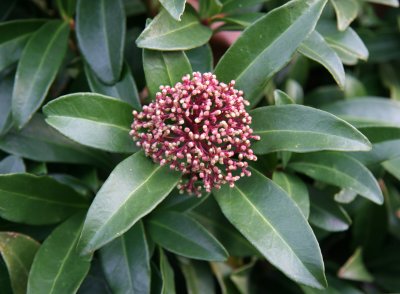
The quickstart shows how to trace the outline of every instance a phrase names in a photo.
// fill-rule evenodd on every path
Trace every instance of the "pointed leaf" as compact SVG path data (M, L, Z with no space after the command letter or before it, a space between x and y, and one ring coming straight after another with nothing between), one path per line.
M377 181L370 171L365 166L355 159L348 155L336 152L317 152L319 153L305 154L299 154L294 157L289 164L289 167L298 172L304 173L310 177L325 183L331 184L342 188L346 188L354 191L358 193L362 196L378 204L383 204L383 196Z
M0 161L0 174L20 173L24 173L26 169L25 170L25 165L23 161L20 157L12 155L5 158Z
M357 16L359 11L359 3L355 0L331 0L331 4L332 3L336 13L337 19L337 24L338 28L340 31L344 31L351 23Z
M284 105L291 104L295 104L294 100L287 94L284 92L280 90L275 90L274 93L274 97L275 105L279 106Z
M260 154L277 151L309 152L320 150L363 151L370 150L370 144L367 138L352 126L346 122L326 112L314 108L298 105L285 105L279 106L260 107L250 112L252 119L252 127L255 134L260 136L261 140L254 143L253 148L254 152Z
M273 265L297 282L318 288L322 288L326 286L323 261L317 241L309 225L298 207L286 192L256 170L252 169L252 176L243 178L236 183L234 188L225 185L219 190L214 192L215 197L226 217Z
M221 4L220 0L200 0L199 3L199 13L202 19L209 18L217 14L221 11L222 7L222 2Z
M80 213L73 216L56 228L44 242L38 251L33 262L28 281L28 294L45 293L53 294L60 293L76 293L76 292L89 270L92 257L91 255L85 256L81 256L76 249L76 246L84 218L84 214Z
M131 153L137 151L137 147L129 135L130 127L133 119L131 106L127 103L114 98L98 94L86 93L75 93L60 97L48 103L42 110L46 116L46 122L64 135L81 144L91 147L113 152L122 152Z
M77 37L79 46L84 57L87 62L96 75L105 83L114 83L119 80L123 64L123 51L126 31L125 14L121 0L79 0L77 4L76 29Z
M159 254L160 252L160 269L162 281L162 285L161 294L175 294L175 292L174 272L170 264L169 264L167 256L164 253L160 247Z
M187 290L188 290L188 294L202 294L200 293L215 294L213 276L210 267L208 263L194 260L181 257L179 259L180 267L185 278Z
M345 279L363 282L371 282L373 281L373 277L368 271L364 264L362 256L362 248L359 247L354 253L339 270L338 272L338 276L343 279Z
M185 9L186 0L172 0L174 1L166 0L160 0L161 5L164 7L173 18L179 21L181 20L181 17Z
M385 169L386 170L400 181L400 157L395 157L397 158L390 159L386 161L385 160L382 164Z
M164 248L179 255L185 256L193 259L221 261L226 260L228 254L222 245L207 230L191 217L178 212L168 211L163 211L151 216L146 225L150 235L153 240Z
M179 173L172 171L166 166L161 166L145 156L143 152L139 152L124 160L114 169L97 194L88 212L84 225L79 245L80 249L83 253L91 252L99 248L122 234L135 224L138 220L151 211L164 199L177 183L180 177Z
M8 175L0 175L0 208L0 216L7 220L35 225L39 225L56 223L62 220L76 212L87 209L88 203L86 199L69 187L62 184L47 176L36 176L29 174L10 174Z
M219 80L227 82L235 79L237 88L243 90L246 98L250 101L254 99L266 85L267 81L288 62L295 51L300 44L313 30L324 6L327 2L323 0L294 0L272 11L254 23L244 31L236 42L231 46L218 63L215 72Z

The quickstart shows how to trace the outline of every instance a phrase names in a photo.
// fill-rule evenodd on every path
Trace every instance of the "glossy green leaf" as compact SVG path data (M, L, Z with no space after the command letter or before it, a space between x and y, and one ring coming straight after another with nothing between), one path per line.
M28 40L32 33L41 27L45 22L45 20L37 19L28 19L26 20L14 20L0 23L0 71L1 71L10 65L14 63L19 59L23 49Z
M188 294L203 294L201 293L213 294L215 293L214 286L213 276L211 272L210 266L205 262L198 261L181 257L179 258L180 267L185 278L186 285Z
M221 20L230 25L232 25L236 26L241 29L244 29L251 25L262 17L265 16L265 13L255 12L249 12L247 13L243 13L231 15L221 18Z
M78 291L79 294L94 294L92 293L101 294L114 294L111 289L107 282L103 271L101 265L100 260L95 254L91 263L91 267L89 272Z
M273 173L273 178L272 176L273 181L286 191L289 196L293 199L295 204L299 207L306 219L308 218L310 209L310 204L308 192L307 187L301 179L296 176L292 174L287 173L278 171Z
M339 205L330 197L323 192L313 189L310 195L310 199L311 203L310 210L309 222L315 226L329 232L335 232L344 231L348 229L351 223L351 219L344 209Z
M70 187L66 186L47 176L36 176L29 174L11 174L7 175L0 175L0 208L0 216L5 219L12 221L34 225L50 224L59 222L76 212L87 209L88 205L88 201Z
M343 266L339 269L338 274L339 278L363 282L371 282L373 281L373 277L368 271L364 264L362 256L362 248L357 248L353 255L349 258Z
M237 181L234 188L225 186L213 193L223 212L228 219L268 260L273 265L297 282L319 288L326 287L322 258L318 244L314 235L306 220L298 207L286 192L256 170L252 169L252 176Z
M84 218L83 212L73 216L57 227L45 241L39 249L33 262L29 276L27 294L46 293L53 294L58 293L76 293L76 292L89 270L92 257L91 255L85 256L81 256L76 249L76 246Z
M221 261L226 260L228 254L224 248L207 230L191 217L178 212L168 211L163 211L151 216L147 223L147 228L152 239L153 240L164 248L177 254L191 258L203 260L210 260Z
M318 150L365 151L370 150L370 144L367 138L348 123L326 112L314 108L298 105L285 105L279 106L260 107L250 112L252 119L252 127L255 134L260 136L261 140L254 143L253 148L254 152L260 154L277 151L309 152Z
M13 120L18 128L22 128L31 118L43 102L56 75L60 67L67 49L69 30L68 24L60 21L50 21L41 27L29 40L22 54L17 70L14 86L12 101L12 112Z
M192 210L201 204L208 199L210 193L205 194L200 197L193 197L193 195L181 194L178 189L174 189L163 202L162 202L157 206L157 210L169 210L181 212L186 212Z
M121 99L121 100L126 102L133 106L137 110L141 110L141 105L139 95L136 84L130 71L128 65L125 65L122 71L120 80L114 84L110 85L104 83L99 79L96 76L91 69L87 66L85 66L85 73L90 87L93 92Z
M164 52L144 49L143 54L143 62L147 85L149 92L149 100L154 100L156 94L159 90L159 85L167 85L174 86L177 82L181 82L182 76L192 73L192 69L189 61L185 53L181 51L173 52Z
M344 31L354 20L357 16L359 11L359 3L355 0L331 0L331 2L335 10L337 19L337 24L338 28L340 31Z
M221 4L220 0L200 0L199 3L199 13L202 19L207 18L209 18L217 14L221 11L222 7L222 2Z
M300 44L313 30L324 6L327 1L321 0L294 0L272 11L254 23L244 31L236 42L231 46L218 63L215 72L219 80L226 82L236 79L236 85L239 89L243 90L247 99L251 101L263 90L268 80L288 62Z
M360 98L344 101L340 101L323 107L323 109L336 115L341 117L347 121L358 127L372 126L376 125L381 126L400 126L400 102L378 97L360 97Z
M185 9L186 0L172 0L174 1L166 0L159 0L161 4L168 12L173 18L179 21L180 21L182 16Z
M100 249L101 260L103 269L107 280L114 293L139 293L144 294L150 292L150 259L147 239L143 224L140 221L120 237L117 238L107 245Z
M20 157L12 155L10 155L0 161L0 174L20 173L24 173L26 169L23 161Z
M86 61L97 76L105 83L114 83L119 80L123 65L123 53L126 29L125 14L121 0L78 0L77 6L76 27L77 38L80 49Z
M374 127L374 125L362 127L358 127L358 130L364 134L369 140L372 144L379 143L386 141L395 140L399 138L400 138L400 128L398 127L384 126L379 126L379 124L375 125Z
M399 3L398 0L363 0L368 2L375 3L385 5L391 6L394 7L399 7Z
M52 162L77 163L81 164L86 163L92 164L96 166L110 166L109 158L105 154L82 146L73 142L62 135L45 123L44 118L40 115L35 115L31 120L27 126L20 131L13 131L0 138L0 149L12 154L37 161Z
M239 11L244 8L249 7L266 2L266 0L220 0L223 5L223 7L222 12L226 12L224 13L231 12L236 10L240 10Z
M213 54L211 48L209 44L205 44L205 45L186 51L185 52L190 62L193 71L198 71L203 73L207 72L211 72L213 68Z
M11 282L12 289L14 294L26 294L28 275L35 255L39 247L39 243L28 236L19 233L9 232L0 232L0 253L7 267Z
M97 194L88 212L83 229L79 245L80 249L83 253L91 252L99 248L124 233L141 218L152 210L164 199L177 183L181 175L172 171L166 166L161 166L145 156L143 152L139 152L124 160L114 169Z
M352 202L353 201L354 201L358 194L358 193L352 190L348 189L344 188L346 189L341 189L339 192L334 195L334 200L339 203L347 204Z
M351 283L335 277L329 274L327 274L328 286L328 288L324 290L320 290L313 288L305 286L301 286L301 288L304 294L327 294L325 293L334 294L361 294L365 293L361 291L358 288L354 287Z
M303 41L298 49L300 53L324 66L332 75L339 86L343 88L345 83L345 74L342 62L333 49L329 46L321 35L317 31L313 31L309 37Z
M136 41L138 47L143 48L158 50L174 51L179 50L186 50L198 47L207 43L210 38L212 33L210 29L201 24L195 11L190 5L188 5L180 21L175 20L166 10L162 10L144 30Z
M382 164L385 169L386 170L395 177L399 180L400 180L400 157L395 157L397 158L390 159L383 162Z
M370 171L362 164L351 156L342 153L334 152L320 152L318 153L296 155L289 164L289 167L295 170L322 182L345 188L350 189L358 193L362 196L378 204L383 204L383 196L377 181Z
M280 90L275 90L274 93L274 97L275 105L279 106L284 105L291 104L295 104L294 100L287 94L284 92Z
M80 179L77 178L68 174L54 173L48 175L53 178L62 184L67 185L86 198L91 200L92 198L90 187ZM34 174L39 175L39 172ZM46 175L47 171L47 170L45 172Z
M134 152L138 149L129 134L130 128L133 119L131 106L125 102L118 100L114 98L98 94L86 93L76 93L63 96L48 103L43 109L47 123L72 140L84 145L112 152L123 152L130 153Z
M11 103L12 95L14 80L14 74L10 74L5 76L0 79L0 136L6 133L10 129L12 125L11 108Z
M167 257L160 247L159 253L160 255L160 269L162 281L162 288L160 293L163 294L174 294L176 293L175 288L174 276L174 272L169 262Z

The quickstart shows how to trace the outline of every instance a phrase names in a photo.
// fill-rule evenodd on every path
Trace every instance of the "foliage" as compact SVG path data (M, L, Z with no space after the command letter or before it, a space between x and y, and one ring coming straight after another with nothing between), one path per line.
M398 0L206 0L194 1L84 0L24 1L2 0L0 8L0 293L7 293L276 293L363 293L400 292L400 34ZM213 72L221 82L228 83L233 80L250 103L247 110L253 120L251 126L260 140L251 143L258 160L250 164L251 176L240 178L233 187L225 185L199 197L179 194L176 188L182 174L153 162L133 141L129 134L133 113L153 101L160 85L172 86L192 71Z

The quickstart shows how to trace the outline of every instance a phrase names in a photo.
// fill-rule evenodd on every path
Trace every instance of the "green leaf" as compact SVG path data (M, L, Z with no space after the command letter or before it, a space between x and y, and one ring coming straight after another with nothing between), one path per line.
M123 235L100 249L101 260L103 269L107 280L114 293L150 293L150 259L147 239L142 221L139 221Z
M17 70L12 99L12 112L13 120L20 130L31 118L38 109L44 100L54 79L60 67L66 52L69 32L69 27L67 23L59 21L50 21L44 25L31 37L23 51Z
M385 202L388 218L388 229L391 234L399 239L400 239L400 195L397 189L392 183L388 181L384 187L383 192L384 190Z
M265 16L265 13L255 12L247 12L249 13L244 13L229 15L218 20L224 21L226 23L235 27L237 26L240 29L244 29L251 25L262 17Z
M354 287L353 284L337 278L329 274L327 274L328 288L324 290L319 290L305 286L301 286L301 290L302 289L304 294L327 294L325 293L334 294L361 294L365 293L361 291Z
M360 98L338 102L324 106L323 109L336 115L339 116L357 127L374 126L374 125L383 126L393 126L400 127L400 102L378 97L360 97Z
M76 30L79 47L85 59L91 68L102 82L112 84L119 80L123 65L123 53L126 29L126 24L124 8L121 0L79 0L77 4Z
M373 277L368 271L364 264L362 256L362 247L358 247L354 253L338 271L338 277L345 279L362 282L373 282Z
M179 262L181 270L185 278L186 285L188 294L203 294L201 293L213 294L215 293L214 286L213 276L210 267L207 263L190 259L179 257Z
M217 14L221 11L222 7L222 2L221 4L220 0L200 0L199 3L199 13L202 19L209 18Z
M34 257L39 247L39 243L28 236L19 233L9 232L0 232L0 253L5 262L10 277L12 289L14 294L25 294L26 292L28 276Z
M25 170L25 165L23 161L20 157L12 155L10 155L0 161L0 174L20 173L24 173L26 169Z
M83 253L91 252L99 248L124 233L131 227L141 218L150 212L164 199L177 183L180 177L178 173L170 170L168 166L161 166L145 156L143 152L139 152L124 160L114 169L97 194L88 212L83 229L79 245L80 249Z
M45 241L39 249L33 262L28 281L28 294L43 293L76 293L79 287L89 270L92 257L91 255L86 256L82 256L77 252L76 247L84 217L82 213L73 216L57 227Z
M308 152L321 150L364 151L370 150L371 146L367 138L358 131L351 125L344 121L326 112L314 108L298 105L285 105L281 106L271 106L258 108L250 112L252 119L252 126L255 135L259 135L262 140L254 142L253 149L255 153L261 154L278 151Z
M286 93L278 89L274 91L274 97L275 105L279 106L284 105L291 104L295 104L295 101Z
M356 192L362 196L378 204L383 204L383 196L377 181L370 171L362 164L357 160L350 156L342 153L334 152L317 152L319 153L305 154L299 154L293 157L289 165L289 167L310 177L325 183L331 184L343 188L347 188Z
M363 164L371 168L378 165L380 167L381 163L392 158L400 157L400 140L389 140L391 141L386 141L374 144L372 150L366 153L362 152L352 152L348 154L353 157L359 161Z
M223 261L227 259L228 254L222 245L202 226L196 221L190 217L179 212L167 211L163 211L151 216L149 220L146 222L146 226L152 239L153 240L167 250L180 255L195 259L206 260Z
M185 9L186 0L172 0L174 1L166 0L159 0L161 4L168 12L173 18L179 21L180 21L182 16Z
M310 211L309 222L315 226L329 232L338 232L347 230L351 224L351 220L349 216L343 208L339 205L330 197L324 193L320 191L313 189L310 194L310 198L311 202Z
M160 248L159 252L160 258L160 268L162 281L162 285L161 294L175 294L175 292L174 272L170 264L169 264L167 256L166 256L161 248Z
M181 51L173 52L164 52L144 49L143 52L143 62L147 85L149 92L149 96L150 100L154 100L156 94L159 90L160 85L167 85L174 86L177 82L181 82L182 76L192 73L192 69L189 61L185 53Z
M335 80L341 88L344 88L345 82L345 74L342 62L333 49L329 46L321 35L317 31L313 31L309 37L303 41L298 49L299 52L305 56L321 64L331 73Z
M207 200L210 194L202 195L202 197L194 197L191 195L185 194L181 194L178 189L174 189L163 202L162 202L157 206L157 210L169 210L181 212L185 212L190 211L200 205Z
M18 61L25 45L32 33L38 29L44 24L46 20L40 19L31 19L23 20L14 20L0 23L0 72L6 68L14 63Z
M383 167L391 174L399 180L400 180L400 157L395 157L397 158L390 159L383 162L382 163Z
M393 64L385 63L380 65L380 74L383 84L389 89L390 93L390 97L395 100L400 100L400 74L397 70L397 68L398 64Z
M372 144L379 143L386 141L395 140L399 138L400 138L400 128L398 127L384 126L376 126L370 125L372 126L358 127L358 130L364 134L369 140Z
M86 93L75 93L60 97L48 103L43 109L46 118L46 122L64 135L77 142L84 145L112 152L122 152L131 153L137 151L137 147L129 135L130 125L133 121L132 110L131 106L125 102L118 100L114 98L98 94Z
M0 208L0 216L5 219L12 221L34 225L40 225L56 223L61 221L76 212L87 209L88 205L87 200L70 187L66 186L47 176L36 176L29 174L9 174L7 175L0 175Z
M185 52L190 62L193 71L198 71L202 73L209 72L211 72L213 68L213 54L211 48L209 44L205 44L205 45L186 51Z
M124 65L121 75L121 79L114 84L110 85L104 83L98 79L89 66L85 66L85 72L90 88L93 92L117 98L128 103L133 106L137 110L141 110L141 105L139 95L136 84L134 80L131 72L127 64Z
M385 5L391 6L394 7L399 7L399 3L398 0L363 0L368 2L375 3Z
M0 79L0 136L4 135L12 127L11 106L12 95L14 80L14 74L10 74L5 76Z
M327 2L323 0L294 0L270 12L265 16L261 18L243 32L237 41L231 46L218 63L215 72L219 80L227 82L235 79L237 88L243 90L248 100L251 101L264 89L267 81L289 61L300 44L313 30L324 6Z
M212 33L211 29L202 25L199 20L194 9L189 5L188 5L180 21L175 20L166 10L162 10L146 28L141 34L136 41L137 47L158 50L173 51L182 50L186 50L198 47L207 43L211 37Z
M289 196L293 199L295 204L299 207L303 214L306 219L308 218L310 209L310 204L308 192L307 187L301 179L296 176L292 174L277 171L273 173L273 177L272 178L275 183L279 185L282 189L286 191Z
M76 7L77 0L56 0L57 6L64 20L68 20L72 18L74 16Z
M298 207L286 192L256 170L252 169L252 176L237 181L234 188L225 185L219 190L213 193L226 217L268 260L272 264L282 271L289 277L297 282L318 288L322 288L326 286L323 261L317 241L309 225Z
M97 166L110 166L110 159L104 154L98 151L84 147L71 141L46 124L42 116L37 114L31 120L27 126L20 131L13 131L0 138L0 149L11 154L38 161L51 162L77 163L81 164L88 163Z
M240 10L244 8L254 6L262 3L267 1L265 0L219 0L222 2L223 6L222 12L226 12L224 13L231 12L236 10Z
M357 16L359 11L359 3L355 0L331 0L331 2L335 10L337 19L337 25L339 30L342 31L346 30L347 28L354 20Z

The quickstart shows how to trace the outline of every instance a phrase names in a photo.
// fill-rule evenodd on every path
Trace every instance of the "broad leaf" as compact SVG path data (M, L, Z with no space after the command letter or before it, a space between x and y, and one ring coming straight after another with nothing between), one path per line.
M122 0L79 0L77 4L76 29L77 37L79 46L84 57L87 62L96 75L105 83L114 83L118 81L122 70L123 62L123 55L126 27L125 15L122 3Z
M277 151L310 152L320 150L363 151L370 150L371 147L368 139L348 123L326 112L314 108L298 105L285 105L279 106L260 107L250 112L252 119L252 127L255 134L260 136L262 140L254 142L253 149L255 153L262 154Z
M208 199L210 193L203 195L199 198L200 197L192 197L192 195L184 194L180 193L179 189L174 189L163 202L160 203L157 207L157 211L166 210L176 211L180 212L184 212L191 211Z
M69 28L67 23L59 21L50 21L44 25L31 37L23 51L17 70L14 86L12 101L12 109L13 121L20 130L31 118L43 102L56 75L60 67L67 49L68 42Z
M228 254L222 245L202 226L196 221L190 217L179 212L168 211L164 211L153 215L150 218L146 223L150 235L153 240L164 248L177 254L191 258L203 260L210 260L221 261L226 260Z
M23 161L20 157L12 155L10 155L0 161L0 174L20 173L24 173L26 169Z
M243 9L243 8L250 7L267 1L265 0L220 0L223 5L223 7L222 12L226 12L225 13Z
M320 152L318 153L296 155L289 164L289 167L310 177L325 183L331 184L342 188L346 188L354 191L358 193L362 196L378 204L383 204L383 196L377 181L370 171L362 164L351 156L342 153L334 152Z
M185 9L186 0L172 0L174 1L166 0L160 0L161 5L164 7L173 18L179 21L181 20L181 17Z
M84 217L82 213L73 216L57 227L45 241L39 249L33 262L29 276L27 294L46 293L53 294L62 293L76 293L79 287L89 270L92 257L91 255L85 256L81 256L76 249L76 247Z
M266 85L267 81L288 62L300 44L313 30L324 6L326 2L325 0L294 0L272 11L265 16L261 18L243 32L237 41L231 46L218 63L215 72L219 80L227 82L235 79L237 88L243 90L247 99L251 101L256 98Z
M112 152L122 152L131 153L138 150L129 134L130 128L133 119L131 106L125 102L118 100L114 98L98 94L86 93L76 93L63 96L47 104L43 109L46 118L46 122L64 135L77 142L84 145Z
M321 64L331 73L335 80L342 89L345 85L345 74L342 62L333 49L329 46L321 35L315 30L308 38L304 40L298 49L299 52L309 58Z
M319 288L325 287L326 283L321 253L315 237L309 225L298 207L286 192L256 170L252 169L252 176L243 178L236 183L234 188L225 185L219 190L214 192L215 197L228 220L274 265L292 279L300 283Z
M225 17L221 18L221 20L225 22L227 25L221 27L225 29L230 28L228 29L242 30L253 24L256 21L262 17L265 16L265 13L255 12L250 12L248 13L242 13L233 15L229 15Z
M336 13L337 20L337 24L338 28L340 31L344 31L351 23L357 16L359 11L359 3L355 0L331 0L331 4L332 3Z
M172 87L178 82L181 82L182 76L192 73L192 69L189 61L185 53L180 51L174 52L164 52L144 49L143 54L143 62L147 85L149 92L149 101L155 100L155 96L159 89L160 85L168 85Z
M49 177L45 176L40 177L29 174L11 174L7 175L0 175L0 208L0 217L11 221L35 225L51 224L59 222L76 212L87 209L88 205L88 201L74 190L69 187L64 185Z
M198 71L203 73L207 72L211 72L213 68L213 54L211 48L209 44L208 44L203 45L203 46L186 51L185 52L185 53L189 60L193 71Z
M83 253L91 252L99 248L122 234L135 224L138 220L151 211L164 199L177 183L180 177L179 173L172 171L166 166L161 166L145 156L143 152L138 152L121 162L110 175L97 194L88 212L84 225L79 245L80 249Z
M5 262L10 277L12 289L14 294L26 294L28 275L35 255L39 247L39 243L28 236L19 233L9 232L0 232L0 253Z
M212 34L211 29L202 25L194 9L189 5L188 5L180 21L175 20L166 10L162 10L144 30L136 41L138 47L143 48L158 50L174 51L179 50L186 50L198 47L208 42Z
M117 238L107 245L100 249L101 261L106 278L112 290L116 293L150 293L150 256L147 239L143 225L140 221L120 237Z

